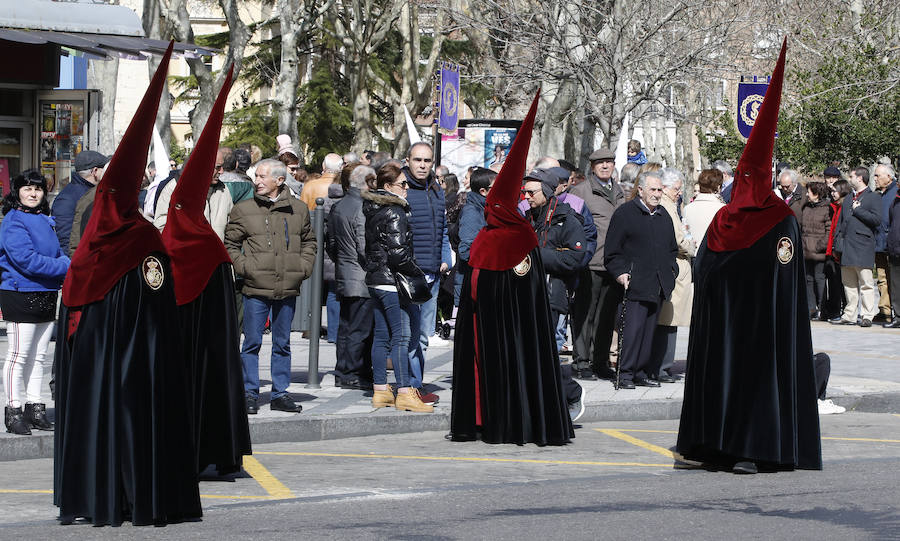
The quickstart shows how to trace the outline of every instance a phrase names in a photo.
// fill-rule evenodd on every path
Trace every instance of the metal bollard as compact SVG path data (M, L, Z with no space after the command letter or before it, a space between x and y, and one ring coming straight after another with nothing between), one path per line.
M316 240L316 251L315 262L312 275L310 279L310 306L309 337L308 382L304 388L316 389L320 388L320 383L318 371L319 351L319 343L321 331L321 319L324 253L324 213L323 206L325 202L323 198L316 198L316 208L312 213L312 225Z

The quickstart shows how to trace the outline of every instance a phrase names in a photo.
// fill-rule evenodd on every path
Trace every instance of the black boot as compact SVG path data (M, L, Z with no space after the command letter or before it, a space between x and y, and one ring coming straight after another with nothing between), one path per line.
M7 432L22 435L30 435L31 431L24 417L21 407L12 408L14 407L7 406L5 409L5 424L7 428Z
M53 431L53 426L47 418L46 415L46 406L42 403L26 403L24 411L24 415L26 422L30 424L31 427L40 430L49 431Z

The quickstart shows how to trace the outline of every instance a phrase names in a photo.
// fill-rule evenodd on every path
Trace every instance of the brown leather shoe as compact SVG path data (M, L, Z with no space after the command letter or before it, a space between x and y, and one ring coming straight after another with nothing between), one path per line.
M408 388L407 392L398 392L395 402L395 406L397 410L411 411L415 412L432 413L434 407L423 403L419 396L417 389L413 388Z
M374 408L393 407L395 406L395 397L389 385L387 390L374 390L372 400L372 405Z

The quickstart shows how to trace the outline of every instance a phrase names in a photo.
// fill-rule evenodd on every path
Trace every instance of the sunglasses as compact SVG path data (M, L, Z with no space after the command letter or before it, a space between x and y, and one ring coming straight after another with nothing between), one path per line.
M533 197L535 193L541 192L541 189L536 189L532 190L522 189L521 192L523 196L528 197Z
M404 181L397 182L391 183L394 185L403 188L407 188L408 186L408 182L404 180Z

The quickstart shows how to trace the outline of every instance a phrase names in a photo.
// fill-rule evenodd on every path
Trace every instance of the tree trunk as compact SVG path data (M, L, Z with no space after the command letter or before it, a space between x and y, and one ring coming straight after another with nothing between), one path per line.
M300 9L295 0L277 0L277 5L281 36L281 59L279 72L276 81L274 101L277 115L279 133L288 134L293 142L297 140L296 96L300 78L298 55L298 38L299 30L294 23L295 14Z
M87 76L87 88L95 88L100 90L101 96L101 103L98 127L99 131L99 148L93 149L110 156L114 151L117 145L118 138L115 132L115 110L118 66L119 58L113 55L107 60L90 60Z
M171 112L172 100L167 84L160 98L156 121L156 125L168 155L171 143ZM148 38L164 40L166 36L162 35L159 0L144 0L142 23L145 33ZM161 58L153 54L148 60L148 71L151 80L159 65Z
M351 90L353 97L352 111L353 115L353 141L351 150L360 154L371 144L372 137L371 120L371 113L369 103L368 76L367 77L368 55L358 54L349 67L348 74L351 80Z

